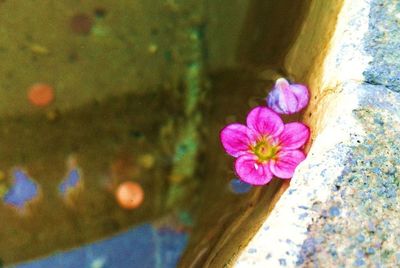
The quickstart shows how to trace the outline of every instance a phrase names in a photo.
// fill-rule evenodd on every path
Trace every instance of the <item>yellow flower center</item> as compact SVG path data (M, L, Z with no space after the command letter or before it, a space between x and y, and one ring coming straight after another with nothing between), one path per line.
M259 162L266 162L272 159L274 159L280 147L272 145L269 141L262 139L264 140L259 141L252 149L252 150L257 157Z

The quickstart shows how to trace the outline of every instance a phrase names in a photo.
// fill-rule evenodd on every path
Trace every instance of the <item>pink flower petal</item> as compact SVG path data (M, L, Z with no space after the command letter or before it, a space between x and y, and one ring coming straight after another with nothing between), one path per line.
M284 130L284 125L280 116L273 111L266 107L256 107L248 114L247 119L247 124L249 128L257 132L258 134L263 135L275 137L279 135Z
M307 87L303 85L299 84L293 84L290 86L296 97L298 102L298 106L296 110L299 111L306 107L308 105L309 101L309 92Z
M221 130L220 135L220 139L223 146L226 152L232 156L237 157L244 154L249 151L250 146L254 135L251 130L247 127L241 124L234 123L227 126Z
M297 149L304 145L308 140L310 135L310 131L308 127L305 125L301 123L293 122L295 123L290 123L286 124L283 131L279 137L280 144L283 148L283 150L292 149Z
M298 112L308 105L309 99L309 93L307 87L303 85L299 84L294 84L290 85L288 81L283 78L279 78L276 82L273 90L269 93L267 103L268 107L278 113L283 114L292 114Z
M287 179L292 178L295 169L299 164L301 162L305 159L305 154L299 150L286 151L282 150L284 151L280 151L277 155L277 160L271 160L269 166L272 173L276 176L283 179Z
M261 164L257 163L257 157L252 154L246 154L241 156L236 160L235 165L236 172L240 179L245 182L249 184L256 185L264 185L271 181L273 176L267 164Z

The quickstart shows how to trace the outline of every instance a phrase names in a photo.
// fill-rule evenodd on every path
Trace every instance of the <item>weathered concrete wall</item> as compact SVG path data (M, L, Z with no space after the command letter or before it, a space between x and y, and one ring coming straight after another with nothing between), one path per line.
M0 108L0 116L21 114L32 111L26 99L27 88L38 81L48 83L55 87L56 101L53 106L61 110L67 110L84 105L94 100L101 101L112 96L119 96L127 93L144 94L158 91L162 88L173 90L177 88L185 75L186 67L196 56L191 46L190 30L204 24L204 1L161 1L157 0L143 1L78 1L81 2L45 0L46 1L4 1L0 3L0 62L0 97L2 101ZM74 15L83 15L90 25L84 26L85 22L81 22L81 27L87 27L87 30L77 30L78 26L71 26Z

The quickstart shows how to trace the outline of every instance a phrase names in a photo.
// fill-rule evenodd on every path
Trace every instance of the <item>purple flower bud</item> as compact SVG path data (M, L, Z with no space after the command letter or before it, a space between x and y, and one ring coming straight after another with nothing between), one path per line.
M309 99L309 93L307 87L303 85L299 84L290 84L287 80L283 78L279 78L276 82L273 90L269 93L268 97L267 102L268 107L278 113L283 114L292 114L298 112L308 105Z

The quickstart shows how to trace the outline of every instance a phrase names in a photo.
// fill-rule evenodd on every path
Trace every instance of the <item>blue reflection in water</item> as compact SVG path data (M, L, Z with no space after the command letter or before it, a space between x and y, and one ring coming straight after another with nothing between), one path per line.
M100 241L82 246L78 248L63 252L58 252L51 256L44 258L21 264L14 266L17 268L73 268L82 267L109 268L132 267L144 268L148 267L161 268L175 268L188 240L187 234L169 228L159 229L150 224L143 224L143 225L135 227L128 231Z
M14 206L20 209L24 208L25 204L30 201L37 197L38 193L38 187L36 183L31 179L21 170L15 170L13 174L14 178L14 182L12 186L8 192L7 192L3 198L3 201L7 204Z
M230 183L229 187L232 192L238 194L244 194L248 192L252 189L252 185L246 183L236 178L235 178L231 180Z
M67 177L59 186L59 192L63 195L67 194L68 192L68 190L72 190L79 185L80 177L78 170L76 169L74 169L70 171Z

